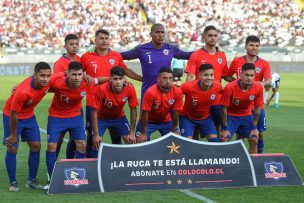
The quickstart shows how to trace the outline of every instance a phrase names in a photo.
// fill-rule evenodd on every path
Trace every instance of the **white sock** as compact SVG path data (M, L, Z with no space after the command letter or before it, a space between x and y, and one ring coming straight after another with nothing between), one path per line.
M276 104L278 104L279 100L279 92L276 92L274 97L275 103Z
M265 91L264 94L264 104L268 103L267 102L269 92L267 91Z

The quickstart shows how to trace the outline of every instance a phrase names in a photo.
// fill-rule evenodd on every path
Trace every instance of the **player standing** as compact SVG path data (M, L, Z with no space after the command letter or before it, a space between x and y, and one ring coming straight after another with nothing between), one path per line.
M157 79L157 83L153 85L148 89L144 95L142 102L142 108L141 117L138 125L141 129L137 129L139 135L137 138L137 142L144 142L150 140L150 136L153 132L157 130L163 135L164 135L170 132L178 133L176 129L178 124L179 114L178 112L182 110L182 93L180 89L172 85L173 79L173 74L171 69L166 67L162 67L159 71ZM172 116L170 115L170 111L172 111Z
M214 70L212 64L203 64L199 66L200 71L200 75L199 80L194 80L187 82L181 86L181 90L185 96L185 101L182 112L180 113L179 120L180 127L181 133L184 137L192 138L195 127L198 127L201 135L205 136L209 142L219 142L221 138L218 138L216 129L210 115L209 110L211 106L221 92L222 88L221 84L218 82L213 82L214 78Z
M271 86L272 90L272 94L270 98L267 101L267 106L268 106L273 98L274 98L275 102L274 104L274 108L279 108L279 95L280 79L280 75L278 73L274 72L272 74L272 82Z
M111 77L110 81L102 85L97 87L94 96L94 102L92 106L92 117L93 139L93 144L95 149L93 149L93 158L97 158L99 146L106 129L112 129L117 135L121 136L126 144L132 144L136 142L135 135L135 127L137 114L136 107L138 106L138 102L134 86L130 83L126 84L125 71L122 67L116 66L110 70ZM128 102L130 110L130 125L127 119L124 112L124 105Z
M221 98L222 108L222 118L223 122L222 131L221 137L222 141L229 141L234 134L238 131L242 136L248 139L249 145L249 153L257 153L257 142L259 134L257 127L258 122L260 114L260 107L263 103L263 86L255 82L254 83L255 71L255 66L251 63L245 63L242 67L242 71L240 75L240 79L234 81L228 84L224 89L223 94ZM252 114L252 104L254 107L254 111Z
M234 59L231 63L228 73L231 76L235 74L238 79L240 77L242 65L246 63L250 63L254 64L255 68L255 81L261 84L266 87L271 85L271 71L269 63L265 60L259 57L258 54L260 46L260 39L256 36L252 35L247 37L245 43L246 55ZM264 145L263 132L267 130L266 121L266 117L264 107L264 103L262 103L261 108L260 117L258 123L259 138L258 145L258 153L263 153ZM265 102L268 97L268 93L269 92L265 91L264 96L264 101Z
M19 84L16 89L6 102L3 109L3 121L4 131L3 144L7 146L7 151L5 157L5 163L10 182L9 191L14 192L19 191L19 188L16 177L16 156L19 144L19 139L21 135L21 140L27 142L30 149L28 160L29 171L27 185L25 186L36 189L41 189L43 188L36 179L37 173L39 166L41 144L40 143L40 136L39 127L34 114L34 108L43 98L47 93L49 89L51 70L50 65L44 62L40 62L35 65L33 76L29 77Z

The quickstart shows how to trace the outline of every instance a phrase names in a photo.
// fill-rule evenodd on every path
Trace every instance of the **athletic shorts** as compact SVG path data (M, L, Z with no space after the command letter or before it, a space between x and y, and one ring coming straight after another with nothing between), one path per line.
M124 136L128 136L130 132L130 126L126 116L124 116L118 119L98 119L98 131L100 136L102 137L104 134L107 128L110 128L114 130L115 131L115 135Z
M204 137L211 134L217 134L217 132L216 130L213 122L211 116L201 120L192 120L184 116L179 115L179 123L180 129L182 136L187 137L192 137L195 127L198 127L200 131L201 136L205 136Z
M159 123L148 122L147 127L147 139L149 142L151 134L155 132L155 131L159 131L161 134L161 136L165 135L171 132L172 128L172 119L171 121ZM137 136L141 131L141 121L139 120L137 124L136 131Z
M260 113L259 119L257 124L257 128L259 132L263 132L267 130L266 118L265 111L266 110L262 109L261 108Z
M233 116L229 115L227 116L228 128L231 136L233 136L237 131L241 135L246 138L250 137L250 133L252 129L253 117L252 115L246 116Z

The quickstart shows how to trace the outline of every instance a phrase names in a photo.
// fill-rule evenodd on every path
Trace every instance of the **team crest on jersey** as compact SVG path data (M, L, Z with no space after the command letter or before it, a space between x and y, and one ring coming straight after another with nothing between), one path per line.
M126 102L128 99L128 97L124 97L122 100L122 102Z
M86 95L86 91L84 91L80 93L80 96L83 97Z
M175 100L174 99L170 99L168 103L171 105L174 104Z
M89 183L87 178L86 180L86 169L84 168L67 168L69 169L64 169L65 180L64 181L64 185L72 185L76 187L79 187L81 185L88 185Z
M261 68L260 67L256 67L255 70L256 73L260 73L261 72Z
M163 51L164 55L168 55L169 54L169 50L168 49L164 49Z
M265 178L274 178L272 179L286 178L287 176L285 172L284 171L283 163L281 162L266 162L265 164L264 162L265 174Z
M32 99L28 100L26 103L27 105L31 105L33 103Z
M254 95L250 95L249 100L251 100L251 101L255 99L255 96Z
M223 60L220 58L217 59L219 64L222 64Z
M211 100L214 100L216 98L216 94L212 94L210 97Z
M115 61L112 57L109 61L110 64L113 65L114 65Z

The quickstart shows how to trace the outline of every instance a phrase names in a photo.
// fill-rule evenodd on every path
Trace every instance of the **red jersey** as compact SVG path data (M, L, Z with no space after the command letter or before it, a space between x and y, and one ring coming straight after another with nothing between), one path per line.
M130 108L134 108L138 106L138 102L135 89L133 85L130 83L124 86L121 93L114 93L111 89L111 84L112 83L108 82L107 83L97 86L95 92L94 96L93 103L89 104L88 105L98 110L98 118L103 119L118 119L124 116L125 115L124 110L124 105L125 105L127 101Z
M34 110L35 106L39 103L48 92L51 84L55 82L59 77L63 76L63 73L52 74L50 81L48 85L39 90L35 89L33 85L35 80L33 76L29 77L26 79L21 83L20 83L16 89L6 102L3 109L3 113L7 116L10 116L11 110L18 112L17 118L20 119L26 119L32 117L34 114Z
M214 69L214 81L216 81L220 82L222 76L227 76L228 74L228 69L226 57L225 53L218 50L217 50L215 54L210 54L203 48L202 48L191 54L187 66L185 70L186 73L190 73L195 74L197 80L198 78L199 80L200 73L199 68L201 64L212 64Z
M258 82L262 82L263 80L270 79L272 78L271 71L269 63L261 58L258 57L256 61L254 62L255 70L255 77L254 81ZM247 63L246 57L244 56L240 56L242 57L235 58L231 63L228 71L228 75L231 76L236 75L237 79L241 78L240 77L242 66L243 64Z
M142 110L149 111L148 120L150 122L160 123L163 122L167 122L171 120L171 117L169 111L172 110L181 111L183 103L182 98L182 94L181 90L173 85L169 92L165 94L161 92L158 86L158 84L155 84L149 88L144 95L142 102Z
M263 103L263 87L259 84L255 82L252 85L249 90L248 90L244 92L240 87L240 80L235 80L226 85L226 87L225 87L222 95L221 100L222 105L228 107L227 109L227 113L228 115L237 116L245 116L252 115L252 105L255 106L261 106Z
M94 52L90 53L88 52L82 55L81 60L81 62L83 66L83 71L84 71L90 76L94 78L101 77L110 77L110 69L116 66L120 66L125 69L127 68L120 53L110 50L109 50L108 54L104 56L101 56Z
M221 91L222 87L220 83L218 82L214 82L212 86L209 90L205 91L200 88L200 80L193 80L195 81L190 81L182 85L181 88L182 91L185 96L185 102L181 114L191 119L196 120L201 120L207 118L210 114L209 115L209 110L211 106L219 95Z
M59 72L63 72L68 71L68 66L70 62L72 62L69 58L65 56L65 54L57 60L54 65L53 70L54 73ZM77 54L76 56L75 54L74 61L81 62L80 58Z
M80 85L77 89L73 89L69 87L67 83L68 79L66 76L62 76L61 78L57 79L57 81L51 85L51 87L50 91L54 92L54 96L52 102L52 103L49 109L49 116L51 116L61 118L68 118L80 115L81 113L82 104L82 100L90 90L95 84L94 80L93 80L91 85L90 85L84 80L82 81Z

